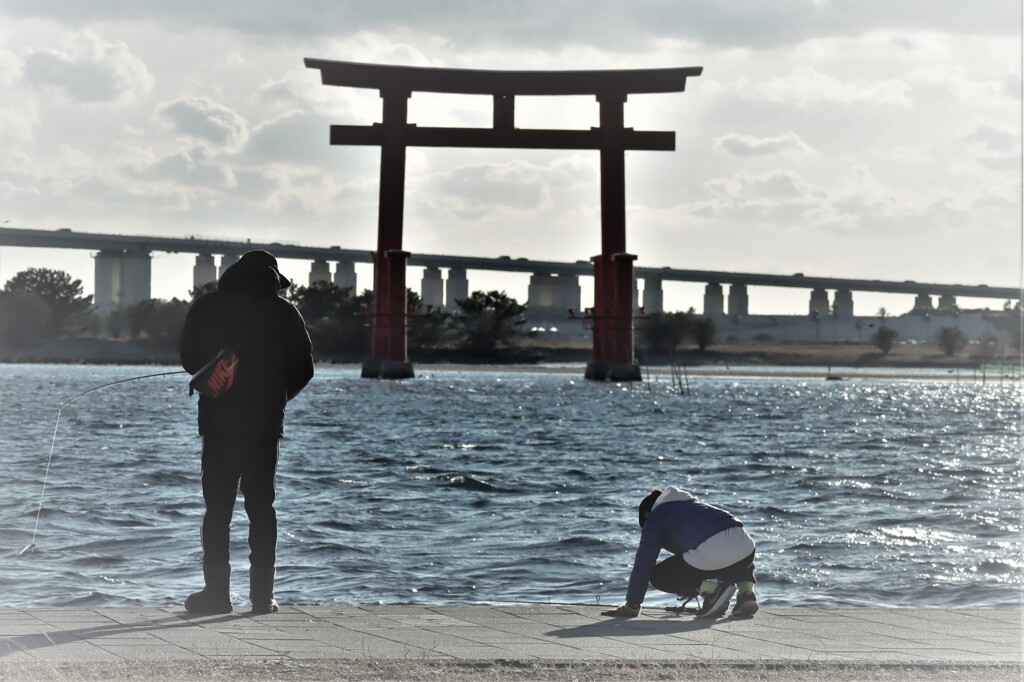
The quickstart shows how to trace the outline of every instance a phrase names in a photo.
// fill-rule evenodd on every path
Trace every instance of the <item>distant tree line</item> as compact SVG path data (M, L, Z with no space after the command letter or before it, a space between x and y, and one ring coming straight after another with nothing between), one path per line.
M639 329L639 337L643 348L652 356L674 356L685 343L693 342L699 350L704 351L717 342L718 331L713 319L706 316L698 316L692 308L685 312L660 312L648 314L641 318Z
M162 348L175 348L189 307L196 298L216 288L215 282L192 290L189 299L152 299L116 308L103 316L94 313L91 296L84 295L81 282L63 271L32 268L14 275L0 292L0 346L25 347L54 339L103 335L117 339L141 341ZM521 342L530 334L524 331L526 307L501 291L473 292L467 299L457 302L457 309L449 312L426 307L417 293L408 290L407 341L411 355L427 355L446 352L493 360L521 352ZM322 357L343 360L359 360L370 352L372 324L372 291L366 290L357 295L332 283L318 282L309 286L293 286L282 294L302 312L316 352Z
M411 357L420 357L453 354L485 359L513 355L521 351L522 341L530 334L524 330L526 307L502 291L474 292L466 299L457 301L455 311L445 311L426 306L416 292L407 290L407 345ZM349 289L327 282L318 282L309 286L294 286L284 295L295 304L304 317L317 355L342 360L352 360L364 357L369 353L373 320L372 291L366 290L354 297Z
M57 338L105 335L113 338L134 340L173 349L192 300L216 287L215 282L190 291L190 299L152 299L117 308L102 317L94 313L91 296L84 295L81 282L60 270L30 268L9 279L0 292L0 346L24 347ZM425 306L417 292L408 289L407 341L410 355L414 360L435 357L494 359L521 357L528 360L523 341L533 334L524 330L526 306L501 291L473 292L468 298L456 302L456 310L446 311ZM372 291L366 290L355 296L351 290L326 281L306 286L293 286L282 294L303 313L315 350L321 358L354 361L364 358L370 351L372 325ZM692 308L685 312L659 312L643 316L638 332L639 345L652 357L672 357L690 342L702 351L719 342L714 319L696 314ZM944 326L935 333L933 343L946 357L958 357L968 345L967 337L957 326ZM994 315L991 321L1009 334L1014 351L1021 352L1022 336L1019 327L1019 310L1007 305L1002 316ZM888 354L899 340L899 334L887 324L888 313L883 307L878 313L881 323L869 341L884 354ZM973 356L988 362L1006 351L997 336L988 332L975 341Z

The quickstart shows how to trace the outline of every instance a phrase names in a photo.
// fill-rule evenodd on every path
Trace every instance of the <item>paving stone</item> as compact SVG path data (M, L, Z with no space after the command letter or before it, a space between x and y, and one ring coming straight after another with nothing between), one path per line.
M1022 612L1018 609L764 609L753 619L711 621L650 609L641 618L625 620L600 616L601 606L505 605L288 607L280 613L255 618L240 614L195 617L178 607L157 608L47 609L0 609L0 677L4 662L21 659L55 662L78 661L211 659L216 660L334 659L584 661L725 661L736 663L833 661L871 664L1016 663L1021 661Z

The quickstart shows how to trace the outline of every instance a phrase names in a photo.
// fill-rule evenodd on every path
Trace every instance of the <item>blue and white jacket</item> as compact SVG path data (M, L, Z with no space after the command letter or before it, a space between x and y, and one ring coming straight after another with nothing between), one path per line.
M644 523L630 578L626 599L627 603L642 604L654 568L662 549L680 555L695 548L712 536L726 529L743 525L739 520L725 510L700 502L690 493L670 486L659 496Z

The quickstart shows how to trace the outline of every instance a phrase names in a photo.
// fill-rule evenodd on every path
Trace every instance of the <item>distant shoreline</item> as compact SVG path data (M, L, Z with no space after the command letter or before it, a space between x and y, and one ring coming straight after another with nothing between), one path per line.
M725 343L704 351L685 349L673 356L651 356L640 346L635 353L642 369L656 374L671 373L673 367L686 370L693 375L732 373L754 374L771 373L771 368L789 368L794 371L785 373L799 376L798 368L809 368L808 376L820 376L822 368L830 368L840 375L844 369L857 369L857 376L871 376L871 370L880 370L885 377L897 374L896 370L916 370L913 375L920 376L922 370L930 370L937 375L979 372L982 366L1001 365L1017 376L1021 376L1021 358L1004 356L987 362L965 350L957 359L945 356L935 346L899 344L886 356L868 343ZM136 341L96 338L55 340L27 348L13 349L0 348L0 364L145 364L178 366L177 349ZM482 369L532 371L580 371L591 358L590 348L582 344L570 346L538 345L523 345L523 350L538 355L536 363L523 362L521 355L508 361L492 358L471 359L448 354L443 358L418 358L411 353L412 364L423 370L463 370ZM360 367L360 359L318 357L318 364Z

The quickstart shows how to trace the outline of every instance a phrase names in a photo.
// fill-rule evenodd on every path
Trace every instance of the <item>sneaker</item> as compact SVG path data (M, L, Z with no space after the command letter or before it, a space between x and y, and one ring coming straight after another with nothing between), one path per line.
M755 596L753 592L745 592L738 595L735 605L731 613L731 617L752 617L758 611L759 607Z
M734 584L719 582L715 590L710 593L702 594L703 600L701 608L698 610L697 617L716 617L727 611L730 599L737 589Z

